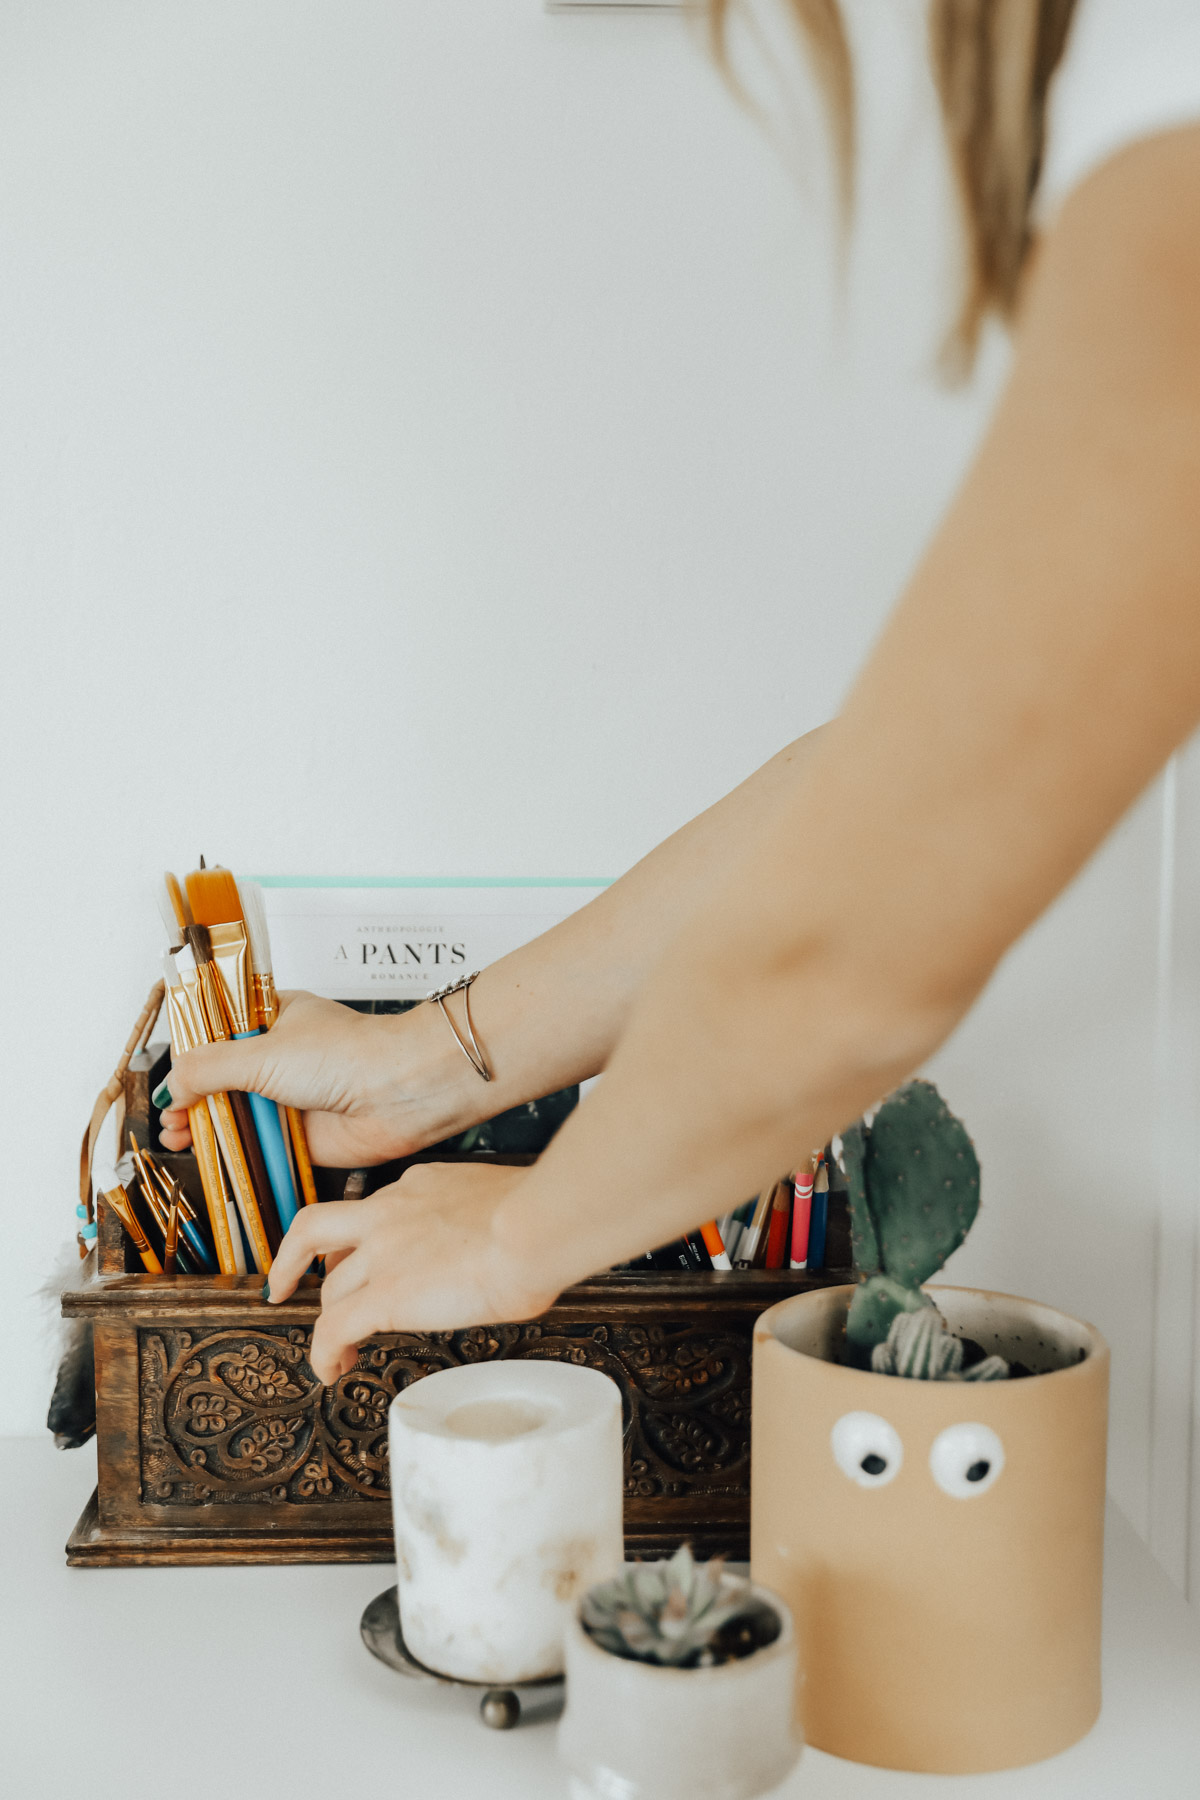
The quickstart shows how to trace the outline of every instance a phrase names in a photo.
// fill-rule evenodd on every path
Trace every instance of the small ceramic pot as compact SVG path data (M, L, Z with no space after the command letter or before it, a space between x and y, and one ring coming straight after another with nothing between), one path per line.
M1035 1302L945 1286L929 1290L953 1331L1033 1371L1028 1377L976 1384L922 1381L842 1367L835 1362L852 1288L842 1286L796 1296L766 1311L756 1326L753 1383L752 1571L791 1605L806 1684L799 1696L807 1741L838 1756L895 1769L945 1773L981 1772L1017 1766L1060 1752L1088 1732L1100 1708L1100 1626L1108 1371L1108 1347L1092 1327Z
M779 1786L796 1763L802 1743L794 1718L796 1651L791 1615L777 1595L753 1588L781 1617L780 1636L748 1657L711 1668L678 1669L629 1660L600 1647L574 1615L565 1640L566 1708L559 1729L559 1754L571 1773L571 1800L750 1800Z

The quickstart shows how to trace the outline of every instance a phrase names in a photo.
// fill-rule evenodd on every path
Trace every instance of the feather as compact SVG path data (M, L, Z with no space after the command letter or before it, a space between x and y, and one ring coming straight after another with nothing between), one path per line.
M76 1246L73 1240L64 1250L41 1291L41 1297L53 1316L53 1331L58 1340L59 1358L55 1382L47 1416L47 1425L59 1449L77 1448L88 1441L96 1431L96 1402L92 1323L90 1319L61 1319L61 1300L63 1292L77 1280L80 1266Z

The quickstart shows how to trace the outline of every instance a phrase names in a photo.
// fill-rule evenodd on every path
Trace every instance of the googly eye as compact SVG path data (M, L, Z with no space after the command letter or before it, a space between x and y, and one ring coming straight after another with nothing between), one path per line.
M957 1498L967 1498L986 1492L999 1478L1005 1463L1004 1445L994 1431L981 1423L961 1423L944 1429L935 1440L930 1452L930 1467L935 1482L947 1495Z
M898 1473L903 1461L903 1445L895 1429L883 1417L867 1412L850 1412L838 1419L831 1432L831 1445L835 1461L844 1474L861 1486L871 1488L885 1486Z

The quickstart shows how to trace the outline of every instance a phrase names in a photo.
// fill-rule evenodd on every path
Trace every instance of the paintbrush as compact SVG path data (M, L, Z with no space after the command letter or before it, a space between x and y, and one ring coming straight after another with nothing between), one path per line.
M179 1216L179 1230L191 1259L202 1272L215 1273L218 1266L211 1247L204 1237L194 1208L181 1183L147 1148L141 1152L141 1158L152 1180L170 1207L177 1208Z
M164 1274L175 1274L178 1256L180 1215L177 1200L172 1200L167 1221L163 1264Z
M249 954L255 1007L259 1026L265 1031L274 1026L279 1010L273 975L269 933L262 893L258 885L248 881L238 881L237 887L249 940ZM317 1204L318 1197L302 1114L297 1108L281 1108L285 1116L298 1179L305 1204Z
M134 1244L147 1272L161 1274L163 1267L135 1213L130 1197L124 1185L120 1184L102 1192L101 1197L117 1217Z
M130 1207L139 1222L148 1242L156 1255L161 1259L165 1243L165 1212L160 1211L157 1193L148 1199L144 1190L142 1178L131 1153L127 1150L118 1160L115 1166L116 1180L125 1188Z
M182 1250L178 1244L179 1232L178 1206L175 1198L165 1195L153 1171L150 1153L139 1148L131 1131L129 1135L130 1155L137 1175L139 1190L156 1223L163 1240L163 1273L175 1273L177 1265L182 1273L197 1273L197 1264L185 1245Z
M207 1097L210 1116L250 1248L260 1273L268 1273L272 1256L230 1094L220 1093ZM220 1013L219 991L214 991L215 975L205 980L202 970L211 968L211 964L198 964L190 942L172 958L189 1005L193 1027L198 1033L198 1043L217 1041L229 1034ZM187 928L203 945L203 928L192 927Z
M205 867L186 876L188 898L196 924L206 928L234 1039L242 1039L260 1034L257 989L252 992L250 974L252 960L238 884L228 869ZM280 1226L286 1230L299 1209L277 1105L260 1095L251 1093L247 1096Z
M236 1205L220 1155L214 1122L215 1109L210 1099L187 1110L195 1154L203 1188L218 1265L223 1274L247 1274L246 1256ZM206 1041L195 1016L195 1011L171 952L163 957L168 1017L175 1056Z
M282 1230L247 1093L230 1089L226 1098L234 1118L270 1255L274 1256L282 1239ZM186 936L196 964L211 1041L224 1041L232 1038L234 1020L226 1003L224 987L212 951L208 928L197 923L187 929Z
M739 1242L736 1267L746 1269L753 1267L760 1245L764 1243L764 1232L770 1216L776 1183L772 1182L758 1195L751 1221L746 1227Z
M210 1103L201 1103L188 1109L188 1119L219 1269L224 1274L246 1274L246 1257L235 1205L218 1150ZM186 898L175 875L167 871L160 884L158 903L170 950L163 960L166 1007L174 1057L206 1041L174 961L174 952L184 947L184 931L194 922Z

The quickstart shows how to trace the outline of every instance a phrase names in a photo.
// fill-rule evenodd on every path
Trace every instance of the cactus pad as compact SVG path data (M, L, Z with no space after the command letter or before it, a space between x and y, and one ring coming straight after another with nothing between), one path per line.
M968 1134L930 1082L915 1079L891 1095L879 1108L869 1128L860 1122L842 1134L843 1156L849 1185L855 1262L868 1278L855 1292L847 1319L847 1359L866 1368L875 1347L886 1343L896 1318L930 1305L920 1288L962 1243L978 1212L980 1187L979 1162Z

